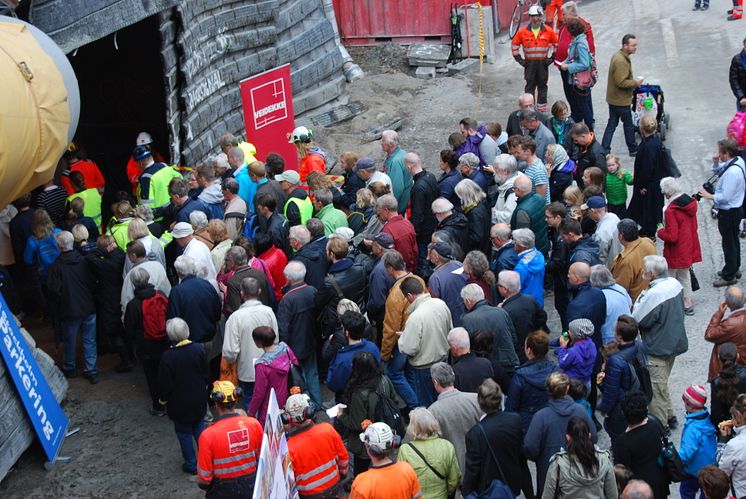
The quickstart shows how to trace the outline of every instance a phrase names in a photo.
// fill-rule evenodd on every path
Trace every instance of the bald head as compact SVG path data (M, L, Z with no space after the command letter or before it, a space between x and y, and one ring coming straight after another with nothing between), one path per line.
M411 174L415 175L423 170L421 160L418 154L410 152L405 155L404 160L405 165Z
M503 223L499 223L493 225L490 230L490 236L498 248L504 244L510 241L512 233L510 225Z
M739 309L743 307L745 302L744 297L744 292L740 287L736 286L731 286L726 289L725 295L725 299L729 309L732 311Z
M568 275L572 280L573 276L579 283L581 283L589 281L591 272L590 266L584 262L576 262L571 265L569 269Z
M645 482L641 480L631 480L625 488L622 494L622 499L653 499L654 497L650 486Z
M520 198L525 196L531 193L532 189L532 180L527 176L523 175L516 178L513 185L516 196Z
M519 109L523 110L524 109L533 109L535 103L534 99L534 95L529 93L522 93L519 98Z

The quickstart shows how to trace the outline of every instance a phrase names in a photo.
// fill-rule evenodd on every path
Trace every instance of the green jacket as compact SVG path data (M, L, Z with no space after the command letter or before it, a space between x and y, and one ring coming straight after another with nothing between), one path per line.
M149 205L153 208L159 207L167 204L171 201L168 192L168 186L171 180L175 178L182 178L181 174L172 166L165 165L149 177L148 192L143 194L141 191L144 183L142 179L143 175L148 175L147 170L141 176L138 192L138 196L143 200L147 199Z
M387 168L386 173L392 181L392 193L398 201L398 213L404 213L409 203L411 189L413 185L413 178L404 163L404 158L407 153L399 147L384 161L384 166Z
M76 198L80 198L84 201L83 214L84 216L92 218L98 227L100 228L102 219L101 202L101 196L96 188L90 188L71 195L66 199L68 203Z
M414 469L417 475L423 499L445 499L456 490L462 478L453 444L447 440L434 435L425 440L414 440L401 446L397 460L409 463ZM430 466L446 479L439 478L415 451L412 447L413 445L425 458Z
M627 189L627 185L633 185L633 177L631 173L627 171L624 171L621 179L617 177L616 173L607 173L606 175L605 186L607 201L609 205L626 205L628 194Z
M113 237L117 245L121 250L126 252L126 246L130 240L128 236L128 226L132 219L133 218L127 218L120 220L112 219L109 224L108 230L109 234Z
M529 194L519 199L511 218L511 230L515 230L521 228L529 228L534 232L535 238L535 246L547 259L550 247L548 236L545 214L546 201L543 196L536 194Z
M316 217L321 220L324 226L325 235L328 236L333 233L338 227L348 227L347 217L341 210L337 209L331 204L325 206L317 213Z

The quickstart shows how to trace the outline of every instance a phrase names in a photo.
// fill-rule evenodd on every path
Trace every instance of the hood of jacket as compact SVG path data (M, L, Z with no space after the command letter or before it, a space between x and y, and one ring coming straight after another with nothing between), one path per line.
M681 211L688 216L691 217L695 216L697 212L697 202L690 196L686 194L681 194L671 201L669 207L673 210Z
M297 187L292 191L290 192L289 197L291 197L301 199L307 199L308 197L308 192L302 188L301 187Z
M84 261L84 256L80 252L73 250L61 253L58 259L61 265L76 265Z
M533 247L518 254L518 261L528 269L531 274L536 274L543 273L545 266L544 260L538 257L540 254L538 250L534 247Z
M438 228L441 229L445 227L455 227L461 230L465 229L468 224L468 220L466 216L462 213L458 212L454 212L453 214L448 217L438 224Z
M559 415L564 417L572 415L575 410L575 407L579 405L568 395L558 399L549 399L548 406L555 412Z
M223 202L224 198L219 184L214 183L203 189L201 193L199 194L198 199L208 204L219 204Z
M326 161L326 153L319 148L318 147L314 147L309 149L308 150L307 154L313 154L319 156Z
M151 297L155 295L155 289L154 284L148 283L144 287L140 288L134 288L134 297L140 300L143 300Z
M313 263L317 263L321 261L322 257L325 258L325 255L318 251L312 244L310 241L309 243L300 248L295 255L306 259Z
M258 360L257 363L266 363L270 369L284 374L290 370L291 364L297 364L294 354L284 342L280 342L275 349L269 352L264 352Z
M519 367L516 371L515 375L520 375L528 385L537 390L544 391L546 384L546 379L550 374L558 369L558 367L555 363L545 359L539 360L531 360Z
M575 245L572 249L573 252L581 251L585 251L593 253L598 254L599 250L598 244L592 237L588 236L583 236Z
M595 474L588 475L582 465L571 459L565 451L560 452L556 457L560 460L561 472L561 486L568 486L572 490L578 490L587 489L592 490L598 487L599 477L603 477L608 473L611 466L611 461L608 457L608 451L596 450L596 456L599 463L599 468ZM601 458L606 453L607 459Z

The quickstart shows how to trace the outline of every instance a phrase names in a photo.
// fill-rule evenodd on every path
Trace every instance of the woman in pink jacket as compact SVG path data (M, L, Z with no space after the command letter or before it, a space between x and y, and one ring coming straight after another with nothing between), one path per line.
M271 389L274 388L278 405L283 408L289 395L288 382L292 365L298 366L298 361L289 346L283 342L275 343L277 337L275 331L269 326L260 326L253 330L252 337L256 345L264 351L255 364L255 382L253 395L249 407L249 416L255 416L260 423L264 426Z

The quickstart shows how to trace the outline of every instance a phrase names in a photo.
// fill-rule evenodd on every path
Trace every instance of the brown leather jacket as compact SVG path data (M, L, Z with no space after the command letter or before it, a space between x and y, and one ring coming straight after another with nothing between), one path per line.
M611 270L613 276L618 283L627 290L634 303L641 292L648 287L648 282L642 279L644 257L650 255L657 255L655 245L649 238L641 237L631 243L619 254L615 257Z
M405 276L395 281L391 287L385 305L385 315L383 321L383 327L381 347L381 354L382 360L386 362L391 359L393 348L397 345L398 338L395 333L404 330L404 326L408 315L407 311L410 304L400 290L400 286L404 279L408 277L415 277L420 281L425 289L427 289L425 283L419 276L410 273Z
M723 302L711 318L704 336L705 340L714 343L710 359L708 378L708 382L711 382L713 378L717 376L721 368L721 364L718 356L719 346L724 343L731 342L737 346L739 357L739 364L746 362L746 308L742 308L734 311L724 320L723 319L727 306Z

